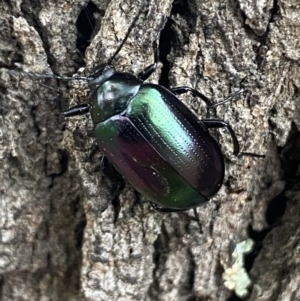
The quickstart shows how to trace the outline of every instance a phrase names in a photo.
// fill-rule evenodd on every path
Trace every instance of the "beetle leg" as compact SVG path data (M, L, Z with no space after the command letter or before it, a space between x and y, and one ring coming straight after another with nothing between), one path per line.
M148 79L152 73L156 70L158 62L159 62L159 49L156 41L153 42L154 59L154 63L153 63L145 68L143 71L138 74L138 77L142 80L144 81Z
M190 92L194 95L193 96L201 98L207 105L208 107L213 108L224 104L230 101L236 96L243 93L244 91L243 87L239 90L231 94L223 100L218 102L214 104L213 105L210 99L209 99L204 95L195 89L187 86L181 86L183 87L178 87L170 89L171 92L177 95L183 94L189 92Z
M101 212L105 210L111 202L115 207L118 207L118 198L120 194L124 188L125 184L123 177L108 160L106 156L103 156L101 162L101 169L104 174L109 178L112 183L111 192L112 196L106 203L101 210Z
M59 112L62 112L62 108L61 101L63 94L61 90L44 84L40 81L40 85L46 88L56 92L58 95L56 100L57 104L57 109L58 107Z
M216 120L210 119L212 120L201 120L205 125L208 128L222 128L226 127L229 131L233 141L234 149L234 155L238 156L236 157L248 156L261 158L265 158L265 155L262 155L254 153L244 152L240 152L240 149L238 141L234 131L229 124L222 120Z
M150 202L151 205L154 210L155 208L155 210L163 213L167 213L178 212L186 211L188 209L173 209L169 208L161 207L156 204L152 202Z
M63 92L59 89L54 88L50 86L48 86L40 82L41 85L47 88L55 91L58 93L57 102L57 107L60 113L65 117L69 117L87 114L89 111L89 106L86 104L82 104L74 106L66 110L62 110L62 108L61 101Z
M261 158L265 158L265 155L262 155L254 153L244 152L240 152L238 155L238 157L247 156Z
M69 117L87 114L89 111L89 106L86 104L82 104L74 106L66 110L62 110L61 100L62 98L62 91L58 89L54 88L50 86L44 85L43 83L39 83L43 86L47 88L55 91L58 93L57 102L57 107L60 113L65 117Z
M222 128L226 127L231 135L234 148L234 152L233 150L234 155L238 156L240 152L240 149L238 141L234 131L230 125L226 122L222 120L214 119L209 119L207 120L201 120L207 128Z
M243 88L239 88L241 89L239 90L235 92L234 92L221 101L218 102L212 105L211 104L211 108L214 108L220 105L222 105L230 101L236 96L241 94L245 91L244 90Z
M193 96L201 98L206 104L206 105L210 107L213 106L211 100L209 99L204 95L195 89L187 86L181 86L183 87L179 87L171 88L170 90L171 92L177 95L183 94L189 92L190 92L194 95Z

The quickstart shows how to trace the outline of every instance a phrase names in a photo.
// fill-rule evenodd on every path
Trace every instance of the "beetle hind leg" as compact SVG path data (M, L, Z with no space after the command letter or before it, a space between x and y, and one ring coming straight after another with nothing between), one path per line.
M234 152L233 150L234 155L238 156L240 152L240 149L238 141L235 133L231 126L226 122L222 120L214 119L208 119L204 120L201 120L207 128L222 128L226 127L228 130L231 136L234 148Z
M208 119L206 120L201 120L207 128L222 128L226 127L228 130L232 138L234 149L233 153L238 157L247 156L262 158L266 157L263 155L253 153L245 152L240 152L240 149L238 141L235 133L231 126L226 122L222 120L214 119Z

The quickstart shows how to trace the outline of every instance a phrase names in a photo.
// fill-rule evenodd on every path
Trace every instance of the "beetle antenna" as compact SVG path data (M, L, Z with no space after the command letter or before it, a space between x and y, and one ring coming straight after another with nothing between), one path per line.
M136 15L127 32L123 40L119 46L116 51L110 59L108 60L107 65L111 65L113 61L120 51L127 40L137 21L142 11L142 8L137 15Z
M93 31L95 27L94 22L95 24L95 20L93 15L90 11L88 7L88 5L85 5L84 9L86 16L88 20L89 25L92 31Z
M100 12L97 6L91 1L88 2L88 3L84 5L76 21L77 34L76 47L79 54L82 58L85 63L85 59L84 55L88 46L90 46L92 36L94 36L94 32L96 23L96 17L93 15Z
M62 80L78 80L89 81L90 79L89 77L83 76L85 77L79 76L75 76L71 77L65 76L59 76L51 74L47 74L31 72L21 71L11 70L7 72L12 75L17 76L21 75L22 76L31 78L36 79L45 79L52 78Z

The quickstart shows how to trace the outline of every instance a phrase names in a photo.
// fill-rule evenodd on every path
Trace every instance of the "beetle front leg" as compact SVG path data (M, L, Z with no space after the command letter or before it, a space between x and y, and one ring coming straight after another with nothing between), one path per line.
M156 41L153 42L154 58L154 63L153 63L145 68L143 71L138 74L138 77L142 80L144 81L148 79L155 70L156 70L158 62L159 62L159 49Z
M57 107L60 113L65 117L70 117L82 115L89 113L89 105L85 104L82 104L74 106L66 110L62 110L62 106L61 102L62 96L62 91L58 89L46 85L42 83L39 83L43 86L47 88L55 91L58 93L57 102Z

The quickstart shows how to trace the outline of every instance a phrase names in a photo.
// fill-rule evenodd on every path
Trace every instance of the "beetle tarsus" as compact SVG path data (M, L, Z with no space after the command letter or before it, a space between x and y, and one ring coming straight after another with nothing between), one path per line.
M172 213L185 211L188 209L174 209L163 207L161 207L156 204L152 202L150 202L151 205L153 209L155 209L157 211L164 213Z
M258 154L249 152L241 152L236 156L239 158L243 156L247 156L259 158L265 158L265 155Z
M216 107L224 104L228 102L232 101L233 98L245 92L244 88L239 88L241 89L231 94L221 101L218 102L210 106L211 109L216 108Z
M85 104L81 104L72 107L64 111L61 111L61 114L65 117L70 117L82 115L87 114L89 111L89 105Z

